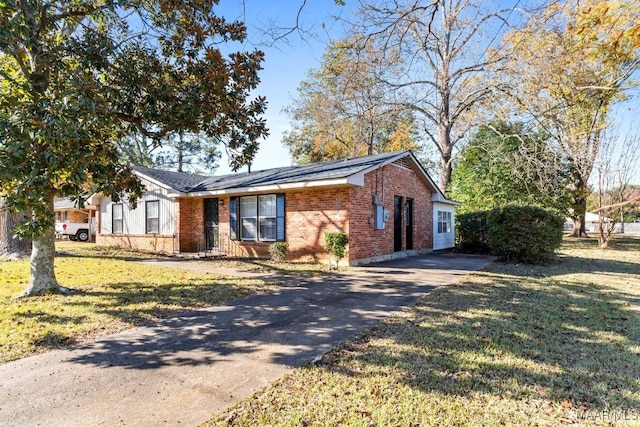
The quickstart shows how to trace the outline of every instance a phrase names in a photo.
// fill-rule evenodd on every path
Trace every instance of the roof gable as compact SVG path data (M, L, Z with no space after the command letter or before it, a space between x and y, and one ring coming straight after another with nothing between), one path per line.
M139 166L134 166L133 169L140 175L158 184L167 189L172 189L181 192L187 192L199 183L208 178L207 176L200 175L182 172L169 171Z

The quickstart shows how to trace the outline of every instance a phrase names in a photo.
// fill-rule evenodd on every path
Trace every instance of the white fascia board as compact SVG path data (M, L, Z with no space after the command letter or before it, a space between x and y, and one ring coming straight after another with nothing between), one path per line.
M460 206L461 202L446 199L442 194L438 193L434 193L431 198L432 202L434 202L451 205L454 206Z
M357 174L349 177L336 179L280 184L234 188L218 190L184 193L176 194L172 193L168 197L200 197L224 195L249 194L256 193L262 193L282 191L308 188L331 187L358 186L364 186L364 175Z

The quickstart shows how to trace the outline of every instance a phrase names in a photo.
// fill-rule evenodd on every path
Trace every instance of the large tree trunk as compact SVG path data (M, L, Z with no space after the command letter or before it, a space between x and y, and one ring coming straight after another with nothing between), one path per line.
M439 141L438 148L440 153L439 168L439 182L440 190L446 195L451 179L452 171L452 156L453 146L451 142L451 127L441 123L439 126Z
M574 226L572 234L573 237L578 237L587 236L586 231L586 220L585 222L587 203L587 197L589 190L586 182L579 175L574 177L574 184L575 188L573 191L572 211L573 210L572 218L574 222Z
M24 219L30 213L19 213L11 212L5 208L4 200L0 197L0 256L7 256L12 259L22 256L28 255L31 250L31 240L23 238L17 237L15 230L16 225Z
M51 226L33 241L31 258L30 279L29 283L21 296L29 296L41 294L49 290L62 291L66 291L66 288L60 287L55 276L54 268L55 250L55 230ZM49 208L53 214L53 195L48 200Z

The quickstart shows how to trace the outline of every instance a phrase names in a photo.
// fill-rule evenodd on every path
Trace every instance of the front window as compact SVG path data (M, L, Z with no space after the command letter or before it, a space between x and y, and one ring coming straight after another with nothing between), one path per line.
M240 222L241 240L257 240L257 198L256 196L240 197Z
M112 207L112 232L115 234L119 234L123 233L123 204L114 204Z
M452 224L452 216L451 212L443 211L438 211L438 233L450 233Z
M267 195L259 196L259 237L261 241L276 241L276 196L275 195Z
M240 236L241 240L254 241L276 241L276 222L277 217L276 210L276 194L271 195L247 196L240 198Z
M159 201L146 201L146 233L151 234L159 234Z

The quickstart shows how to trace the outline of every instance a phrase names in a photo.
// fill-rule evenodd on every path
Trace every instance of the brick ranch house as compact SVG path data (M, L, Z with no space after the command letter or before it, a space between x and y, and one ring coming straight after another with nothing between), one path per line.
M97 245L125 246L146 251L165 253L214 252L233 257L269 257L268 246L276 241L288 242L288 259L294 261L325 261L327 256L323 248L324 231L340 231L348 234L348 262L352 265L361 264L454 246L454 208L459 203L447 200L410 150L393 153L211 177L139 167L134 169L147 189L134 210L125 203L113 203L107 196L101 199L99 209L99 225L96 237Z

